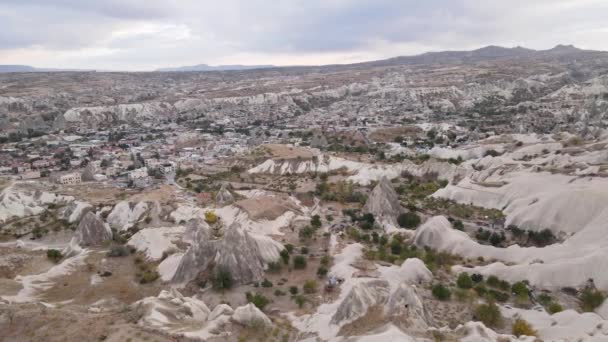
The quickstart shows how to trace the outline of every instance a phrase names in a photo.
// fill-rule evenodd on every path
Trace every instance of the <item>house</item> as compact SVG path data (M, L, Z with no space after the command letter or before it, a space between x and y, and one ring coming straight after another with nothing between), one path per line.
M32 163L32 168L37 169L46 168L52 166L53 164L51 161L51 160L40 159L33 162Z
M133 181L144 178L147 178L148 176L148 170L145 168L140 168L138 169L133 170L129 172L128 173L128 180Z
M76 172L72 173L69 173L61 175L56 178L57 183L61 184L66 185L80 184L82 182L81 175L80 173Z
M25 172L19 175L21 180L33 179L37 179L41 177L41 175L39 171L28 171L30 172Z

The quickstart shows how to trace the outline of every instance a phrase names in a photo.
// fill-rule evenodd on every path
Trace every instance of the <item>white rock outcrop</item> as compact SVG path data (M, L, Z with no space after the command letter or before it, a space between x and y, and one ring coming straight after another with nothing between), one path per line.
M108 224L107 224L100 218L90 211L89 210L80 221L75 236L76 242L81 246L98 246L108 241L111 241L113 237L113 233Z
M186 283L194 279L201 273L225 270L229 272L236 283L245 284L262 280L264 275L264 269L269 255L274 255L282 249L279 244L271 244L267 243L260 245L252 235L241 228L239 224L233 224L225 229L221 236L214 236L205 222L199 220L190 222L188 230L194 231L194 238L191 245L182 258L173 278L172 282L180 284ZM260 246L266 246L274 251L266 251L260 250Z
M242 325L251 327L252 326L256 326L260 324L264 326L271 326L272 322L266 315L253 304L249 302L249 304L237 308L232 316L232 320Z

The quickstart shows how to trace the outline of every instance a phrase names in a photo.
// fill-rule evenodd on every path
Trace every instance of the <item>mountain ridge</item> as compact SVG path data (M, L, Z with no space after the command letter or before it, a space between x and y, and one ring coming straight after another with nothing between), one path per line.
M472 50L454 50L432 51L414 55L398 56L385 59L375 60L356 63L320 65L288 65L284 66L266 65L220 65L214 66L206 64L200 64L189 66L183 66L159 68L149 72L202 72L225 71L241 71L267 69L282 68L319 67L352 66L382 66L447 63L468 63L501 59L516 58L565 58L579 54L593 55L600 54L608 54L606 51L581 49L571 45L559 44L550 49L540 50L531 49L519 46L511 47L504 47L496 45L490 45ZM0 65L0 73L19 72L76 72L95 71L92 69L39 68L27 65Z

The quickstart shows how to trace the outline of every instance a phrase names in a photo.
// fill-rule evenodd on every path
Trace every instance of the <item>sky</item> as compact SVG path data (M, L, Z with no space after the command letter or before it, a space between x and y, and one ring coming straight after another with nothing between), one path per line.
M0 64L16 64L43 67L141 71L165 67L202 64L289 65L314 65L357 62L446 50L470 50L488 45L521 46L537 49L547 49L559 44L573 44L580 48L608 50L608 0L308 0L6 0L0 0Z

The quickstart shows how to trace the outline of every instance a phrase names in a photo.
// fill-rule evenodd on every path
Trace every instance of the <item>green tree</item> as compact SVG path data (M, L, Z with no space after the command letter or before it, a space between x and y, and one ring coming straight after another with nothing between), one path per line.
M457 279L457 286L462 289L469 289L473 287L473 282L471 278L468 273L464 272L465 273L460 273Z
M398 216L397 221L399 225L403 228L409 229L413 229L415 228L420 224L421 220L420 216L413 212L408 212L402 214Z

